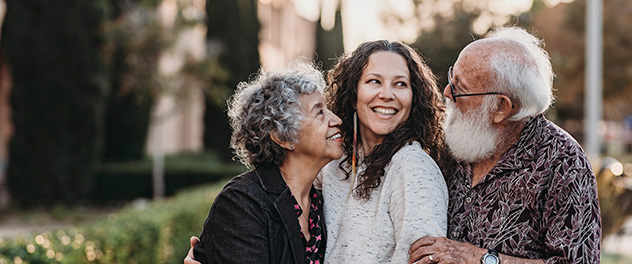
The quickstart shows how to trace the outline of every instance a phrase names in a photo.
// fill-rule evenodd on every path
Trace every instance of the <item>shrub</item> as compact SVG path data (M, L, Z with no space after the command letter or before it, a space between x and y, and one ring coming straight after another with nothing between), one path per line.
M95 185L91 200L98 203L113 201L127 201L142 197L147 198L153 197L152 188L152 159L145 159L140 161L110 162L102 164L95 169ZM169 196L174 195L177 191L185 188L213 182L235 176L246 169L242 165L232 162L220 161L216 154L209 152L201 153L187 153L169 156L165 157L165 167L164 171L165 181L165 194Z
M189 236L194 235L199 235L213 199L227 181L222 181L216 184L189 189L172 198L153 202L148 204L136 203L119 212L110 214L107 218L90 225L68 228L9 238L0 238L0 263L151 263L181 263L189 248Z

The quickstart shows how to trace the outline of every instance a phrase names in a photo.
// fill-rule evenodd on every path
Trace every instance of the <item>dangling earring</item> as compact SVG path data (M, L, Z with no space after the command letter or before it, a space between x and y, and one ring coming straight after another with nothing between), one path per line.
M345 200L349 199L349 198L355 191L356 184L357 178L356 172L357 144L357 114L354 110L353 121L353 136L352 157L352 171L350 188L349 192L348 192Z
M353 120L353 137L352 164L352 173L355 179L356 170L356 166L357 148L357 112L354 111Z

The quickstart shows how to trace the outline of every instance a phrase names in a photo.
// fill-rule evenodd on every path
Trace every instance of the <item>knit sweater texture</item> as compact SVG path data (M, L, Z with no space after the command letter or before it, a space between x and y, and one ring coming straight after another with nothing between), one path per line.
M446 184L441 172L434 160L423 150L417 141L404 146L392 157L391 161L385 168L385 173L378 188L374 188L368 201L355 198L350 194L352 185L357 185L353 178L345 179L345 173L338 167L342 159L331 162L323 168L320 176L323 192L325 218L328 238L324 263L407 263L409 247L418 239L425 236L446 236L448 196ZM360 163L358 174L362 173L367 166Z

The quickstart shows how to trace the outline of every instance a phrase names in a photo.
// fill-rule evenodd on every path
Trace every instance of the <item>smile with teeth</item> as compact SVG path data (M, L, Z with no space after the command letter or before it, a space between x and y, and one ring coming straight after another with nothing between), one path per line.
M336 133L333 135L327 138L327 140L335 140L341 138L341 134L339 133L340 132Z
M373 111L379 114L386 115L393 115L398 111L394 109L378 108L377 106L376 108L372 108Z

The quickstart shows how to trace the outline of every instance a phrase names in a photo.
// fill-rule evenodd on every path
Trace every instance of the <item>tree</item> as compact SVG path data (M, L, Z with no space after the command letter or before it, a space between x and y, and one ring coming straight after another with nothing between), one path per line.
M7 58L12 70L13 84L11 99L15 132L9 148L10 160L7 172L7 182L13 199L19 205L49 205L55 203L70 203L78 201L89 195L92 179L92 167L99 155L103 125L104 106L107 89L106 67L101 58L99 49L103 42L99 30L102 23L107 17L107 3L103 1L68 0L61 4L54 1L28 0L8 0L2 39Z
M585 86L584 82L585 56L585 20L586 0L577 0L572 3L560 6L558 10L541 16L550 17L563 16L559 30L560 34L551 31L548 37L555 41L550 41L554 67L558 76L555 81L558 96L556 106L559 119L568 123L581 124L583 117ZM621 121L632 112L632 57L632 37L629 33L632 29L632 9L629 1L621 0L603 1L603 120ZM615 176L605 165L612 161L605 157L600 168L593 168L597 174L597 181L599 188L599 198L601 209L603 236L616 233L632 215L632 191L626 185L622 177ZM582 125L578 125L579 131L581 136Z
M423 33L411 46L417 49L425 59L428 65L439 78L439 83L441 88L447 86L447 74L448 68L454 64L460 52L464 47L475 39L481 37L473 34L470 29L473 21L478 16L471 12L467 12L462 9L461 5L455 3L454 8L454 16L448 19L436 14L434 18L436 25L432 30Z
M620 121L628 114L632 113L632 107L629 103L632 99L632 52L630 48L632 44L632 37L629 33L632 29L632 12L629 1L621 0L613 0L603 2L603 73L604 119ZM564 17L559 30L563 34L551 48L554 56L554 65L557 69L556 87L558 87L558 107L561 119L583 119L585 52L585 11L586 7L585 0L577 0L572 3L560 6L560 12ZM548 38L555 38L552 33Z
M321 25L321 19L316 23L317 31L316 41L317 39L316 52L317 56L316 61L325 71L331 69L336 63L339 56L343 54L344 50L342 39L342 21L341 17L340 6L338 5L335 14L335 20L333 28L326 30Z
M162 53L170 44L156 9L162 0L143 1L111 0L112 16L105 26L105 36L108 42L105 56L109 64L110 91L107 98L105 121L105 134L103 156L103 161L130 161L141 160L145 155L145 145L149 128L150 114L157 92L164 86L158 71L158 62Z
M258 49L258 37L260 25L257 15L257 0L235 0L231 1L217 0L207 0L206 10L207 14L207 32L208 52L209 56L217 58L220 66L228 72L228 78L223 85L233 91L239 82L248 80L249 76L259 69L260 61ZM227 118L225 101L229 94L216 93L206 97L206 106L204 120L205 125L204 138L205 149L217 151L226 159L232 156L229 146L231 131Z

